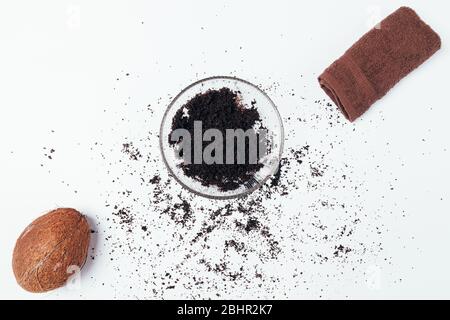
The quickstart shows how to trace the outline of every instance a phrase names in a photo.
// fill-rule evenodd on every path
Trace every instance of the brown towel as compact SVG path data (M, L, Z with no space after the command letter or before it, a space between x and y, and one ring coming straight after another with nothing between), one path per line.
M434 54L441 46L441 39L428 25L424 23L414 11L407 7L402 7L382 21L378 28L374 28L353 45L343 56L332 64L319 78L320 85L351 122L359 117L375 102L382 97L398 82Z

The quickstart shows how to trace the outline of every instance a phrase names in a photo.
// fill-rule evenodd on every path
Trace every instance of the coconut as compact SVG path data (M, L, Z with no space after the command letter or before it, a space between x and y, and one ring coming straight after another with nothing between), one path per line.
M65 208L59 208L48 213L38 218L29 225L22 233L18 239L14 248L12 266L18 284L26 290L32 292L46 292L63 286L74 271L80 270L85 264L88 252L90 237L90 227L85 217L75 209Z

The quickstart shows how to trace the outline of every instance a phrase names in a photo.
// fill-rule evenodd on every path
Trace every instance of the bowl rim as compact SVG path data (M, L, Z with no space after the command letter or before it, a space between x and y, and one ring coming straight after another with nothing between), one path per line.
M251 188L246 190L245 191L235 195L214 196L203 193L190 187L178 178L169 165L163 148L163 127L169 112L172 108L177 100L187 91L196 86L205 82L213 80L231 80L243 83L252 87L261 93L270 103L277 117L280 127L280 147L278 156L280 161L281 160L284 148L284 141L285 137L284 132L284 127L282 119L277 107L268 94L261 88L246 80L232 76L212 76L198 80L192 83L179 92L171 101L164 113L160 126L159 135L159 145L163 160L164 163L169 172L169 175L175 179L181 186L196 195L206 198L216 200L226 200L242 198L261 188L268 180L268 179L274 175L276 171L268 175L260 182ZM280 170L278 165L276 170Z

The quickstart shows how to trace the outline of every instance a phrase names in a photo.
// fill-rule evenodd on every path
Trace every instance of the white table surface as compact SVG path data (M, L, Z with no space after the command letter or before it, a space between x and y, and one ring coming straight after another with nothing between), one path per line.
M449 183L450 178L448 76L450 61L447 45L450 34L449 1L330 1L115 1L19 0L0 3L0 133L1 139L0 192L2 219L0 226L0 299L93 298L214 298L216 294L200 286L189 291L181 287L153 294L152 289L161 283L142 285L141 280L172 266L170 255L159 261L157 269L135 263L137 256L119 254L112 263L108 254L110 244L100 239L112 232L103 222L112 212L105 207L105 194L114 189L105 172L110 167L91 147L96 140L119 150L124 137L140 138L150 129L156 134L165 106L176 93L195 80L214 75L234 75L267 88L283 117L307 117L318 112L323 118L334 109L320 110L314 100L327 98L315 81L320 72L381 18L403 5L409 5L441 35L443 49L406 79L354 124L344 123L342 116L335 115L343 124L331 129L326 120L301 124L286 120L287 147L308 143L314 148L326 150L331 174L347 163L364 191L357 199L363 221L351 243L373 244L379 250L368 250L344 261L316 264L300 256L303 246L310 252L321 251L326 244L306 242L293 259L286 249L280 258L292 262L281 267L274 260L257 266L280 279L278 283L248 290L244 282L235 284L230 290L217 289L222 298L278 297L285 298L450 298L450 205ZM42 213L59 206L76 207L97 223L96 258L83 269L81 287L74 289L63 288L46 294L29 294L16 284L11 267L12 250L16 239L25 226ZM300 190L287 197L273 200L282 203L287 216L298 206L305 210L297 218L307 229L313 221L306 205L319 199L316 193L306 194ZM149 104L157 109L146 122L138 111ZM53 161L45 159L43 146L56 149ZM314 214L327 216L330 227L340 216L318 211ZM302 270L301 281L291 278L293 267ZM283 248L296 247L295 238L282 243ZM204 271L205 281L222 281ZM341 142L329 153L328 140ZM123 155L118 151L108 155L115 162ZM158 159L159 151L156 142L150 152ZM126 274L132 268L138 268L139 277ZM321 196L334 191L326 186L320 190ZM155 170L165 171L163 163L157 160ZM284 233L274 225L273 231L277 237ZM211 207L218 204L199 199ZM348 193L342 191L337 197L347 197ZM136 214L144 216L152 214L143 211Z

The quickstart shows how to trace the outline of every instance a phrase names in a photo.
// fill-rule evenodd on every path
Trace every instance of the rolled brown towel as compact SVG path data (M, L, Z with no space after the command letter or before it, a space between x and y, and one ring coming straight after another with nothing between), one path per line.
M360 39L339 59L332 64L319 78L320 85L349 120L353 121L367 111L371 105L386 94L391 88L412 71L419 66L441 48L441 38L426 24L420 18L411 8L401 7Z

